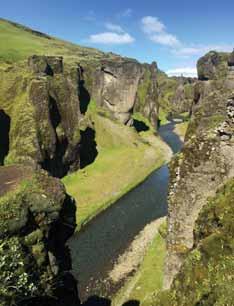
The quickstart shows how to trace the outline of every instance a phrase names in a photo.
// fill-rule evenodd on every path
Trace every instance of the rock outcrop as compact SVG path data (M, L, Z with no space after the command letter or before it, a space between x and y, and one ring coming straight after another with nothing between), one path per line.
M194 92L194 88L197 81L197 78L175 77L168 77L164 72L159 72L158 80L159 94L159 102L160 108L165 114L169 114L173 116L177 116L183 113L190 113L192 108Z
M224 278L226 272L229 281L233 283L233 273L224 270L231 267L231 257L233 253L233 229L229 227L233 219L233 215L226 212L232 210L233 201L234 151L234 83L227 82L228 78L228 71L223 77L223 66L228 67L228 55L226 62L212 68L216 69L211 73L209 66L214 53L210 53L199 61L198 67L204 72L202 79L213 78L206 81L201 81L196 84L194 102L191 121L189 125L182 153L175 157L170 167L171 173L169 193L169 212L168 223L167 252L164 287L172 290L161 295L156 305L212 305L219 301L218 305L232 305L225 302L231 300L232 294L225 296L225 290L229 290L229 285ZM215 54L215 60L223 55ZM209 197L215 197L210 202Z
M0 280L0 306L17 305L49 305L53 306L68 305L79 305L79 300L77 296L77 288L75 280L69 271L71 269L69 253L65 245L66 241L73 233L76 227L75 216L75 202L67 195L63 186L59 180L48 176L46 172L41 170L37 172L30 168L23 166L6 166L0 168L0 253L1 257Z
M10 70L3 73L1 78L3 79L1 91L2 96L0 104L0 108L10 117L10 129L9 134L10 144L6 162L11 163L25 163L35 167L39 165L54 176L61 177L71 171L79 169L79 147L80 139L79 120L81 116L79 102L79 90L78 85L81 77L80 66L64 67L62 58L39 56L31 56L28 61L28 67L15 67Z
M211 80L223 78L227 76L228 68L228 62L229 54L227 53L219 53L215 51L211 51L203 57L199 59L198 63L197 64L198 76L199 80Z
M63 57L42 56L34 55L29 57L27 66L23 64L6 69L1 75L2 84L0 86L1 97L0 104L0 110L6 117L3 121L9 117L10 126L4 128L4 142L9 142L9 147L6 152L0 152L1 164L6 163L24 163L29 164L35 168L39 166L54 176L62 178L65 174L80 169L80 153L82 143L80 129L80 122L85 115L91 99L99 106L109 111L112 118L117 120L124 124L133 125L132 115L137 112L149 119L152 125L156 127L158 110L157 91L157 69L156 64L149 65L141 64L134 60L118 57L114 60L109 60L81 65L76 63L63 64ZM0 125L4 124L0 115Z
M95 72L93 85L92 96L96 100L97 104L106 108L112 113L115 118L124 124L132 125L132 115L134 111L139 112L144 116L149 119L154 126L156 126L158 109L157 111L157 67L155 63L151 65L143 64L143 65L136 61L131 59L119 58L114 61L108 60L110 61L105 60L101 62L101 66Z

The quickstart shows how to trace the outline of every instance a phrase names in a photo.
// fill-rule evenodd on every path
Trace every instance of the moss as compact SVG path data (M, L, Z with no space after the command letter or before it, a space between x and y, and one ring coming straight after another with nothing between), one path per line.
M10 305L16 300L26 296L30 296L34 295L39 294L40 290L41 289L37 278L35 275L36 271L33 267L34 260L22 243L20 238L14 237L8 239L0 240L0 253L1 257L0 270L0 305Z
M24 159L29 159L37 154L37 150L35 142L36 136L36 130L34 118L34 111L33 107L29 101L27 95L27 87L31 76L24 68L18 67L8 72L0 73L0 108L4 110L11 120L10 125L10 151L5 161L7 164L20 162Z
M145 105L147 101L146 99L149 91L149 89L151 85L151 74L149 70L146 70L144 74L144 76L140 83L138 87L137 95L139 98L140 103L141 105Z
M186 259L180 271L175 278L170 291L159 294L155 300L154 305L207 305L232 305L234 297L234 279L233 275L234 267L234 225L233 227L234 215L233 211L234 199L233 195L234 189L234 180L232 180L219 190L214 198L210 199L202 210L196 223L195 232L195 246Z

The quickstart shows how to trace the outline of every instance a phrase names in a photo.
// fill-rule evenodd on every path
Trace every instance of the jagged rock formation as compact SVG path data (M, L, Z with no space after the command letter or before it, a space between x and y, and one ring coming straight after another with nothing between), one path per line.
M155 63L151 65L144 64L143 65L136 61L131 59L119 58L114 61L108 60L110 61L105 60L101 62L101 66L95 72L93 88L93 97L97 102L98 105L103 106L109 110L117 120L125 124L132 125L132 116L133 112L139 112L144 116L150 120L153 126L156 126L157 118L157 67Z
M70 267L69 256L65 247L65 242L74 230L74 204L58 180L48 175L60 178L68 173L86 166L97 157L95 123L87 113L91 101L98 107L98 115L103 112L104 116L128 125L134 125L133 114L138 112L156 126L158 110L157 91L157 68L155 62L151 65L141 64L134 60L121 57L110 53L105 54L97 50L76 46L14 23L0 19L0 31L2 23L10 42L9 46L14 46L14 39L27 37L23 50L0 51L0 126L1 130L0 149L0 165L5 165L0 170L0 228L0 252L3 259L0 270L0 305L54 305L79 305L76 289L76 283L68 271ZM133 130L129 129L131 133L138 136ZM111 136L115 144L115 136Z
M226 53L219 53L215 51L211 51L203 57L199 59L198 63L197 64L198 76L199 80L219 79L227 76L228 68L228 59L229 55Z
M194 91L194 87L196 83L197 79L193 78L177 77L168 77L164 72L159 72L158 82L159 88L159 104L164 113L171 114L172 116L187 112L190 113L193 102Z
M78 66L70 67L63 67L62 58L39 56L31 56L28 61L28 66L18 67L16 66L8 71L4 71L1 77L3 80L1 91L2 96L0 106L3 111L9 116L11 123L9 134L10 142L9 150L7 158L7 162L22 163L26 163L35 167L39 165L54 176L60 177L64 176L67 172L79 169L79 145L80 141L79 122L80 115L78 85L80 78L80 71Z
M2 77L2 86L1 90L2 96L0 104L3 113L10 118L11 126L4 128L5 139L10 138L9 152L2 152L1 165L6 157L6 162L26 163L35 167L39 165L54 176L61 177L72 171L80 169L80 157L81 143L80 122L86 112L91 98L96 101L98 105L108 109L114 118L125 124L133 125L132 112L139 112L151 120L152 125L156 126L157 118L157 78L155 65L142 65L135 61L121 58L117 61L109 61L107 68L103 68L103 62L100 68L95 66L84 68L77 64L63 64L63 57L41 56L34 55L29 58L27 66L15 66L3 72ZM2 115L0 119L0 125L5 120Z
M232 179L225 184L222 188L218 189L216 195L207 201L201 211L194 227L194 243L193 250L187 254L184 263L172 284L171 289L160 293L156 299L154 305L166 306L171 305L176 306L199 305L233 305L234 293L234 280L233 276L234 264L234 250L233 246L234 240L234 231L233 224L234 216L233 211L234 199L233 195L234 191L234 180Z
M79 305L79 301L77 295L76 282L69 271L71 269L68 250L65 246L66 241L73 233L76 227L75 216L75 202L67 195L63 186L59 180L48 176L46 172L42 171L34 172L33 169L23 166L9 166L0 168L0 253L1 257L0 282L0 306L17 305L49 305L53 306L66 305Z
M233 214L228 214L232 209L233 202L234 154L234 82L228 81L228 70L224 77L217 80L217 76L223 75L223 66L228 67L228 55L225 62L220 67L220 62L212 60L214 54L213 51L197 62L199 69L205 71L205 79L209 77L209 80L203 80L196 84L193 109L193 113L186 137L185 146L180 155L176 156L171 165L171 175L169 193L169 215L168 222L167 255L165 270L165 288L171 287L170 291L162 294L155 305L228 305L233 298L232 292L229 287L233 279L233 257L233 230L230 226L233 221ZM212 72L208 67L212 61ZM217 53L214 58L221 58ZM221 187L226 183L226 187ZM208 199L214 197L212 201Z

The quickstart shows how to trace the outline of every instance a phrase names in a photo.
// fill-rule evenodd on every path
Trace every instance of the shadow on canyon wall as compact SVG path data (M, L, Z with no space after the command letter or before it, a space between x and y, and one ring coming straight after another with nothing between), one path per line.
M91 129L93 128L88 128L84 131L81 131L81 135L80 152L80 168L82 169L89 165L89 164L93 163L96 158L98 154L97 148L97 144L95 140L95 130Z
M8 155L9 149L9 141L10 123L11 119L10 118L3 110L0 110L0 134L1 132L0 141L0 165L4 165L4 160L7 155Z
M82 79L79 83L79 94L80 108L81 114L85 114L88 108L91 98L91 97L88 91L85 86L85 81L83 80Z
M133 125L137 132L140 133L138 132L148 131L149 129L149 127L142 121L134 119L133 121Z

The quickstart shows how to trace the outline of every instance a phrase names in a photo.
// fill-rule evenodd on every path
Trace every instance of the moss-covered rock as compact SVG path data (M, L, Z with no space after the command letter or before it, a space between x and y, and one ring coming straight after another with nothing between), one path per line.
M159 98L160 115L159 116L160 121L163 121L163 115L168 117L173 116L177 116L184 113L190 113L192 107L194 95L194 88L197 81L195 78L175 77L169 77L163 72L159 71L158 76Z
M17 183L9 188L5 188L0 199L0 253L1 257L0 280L0 306L6 306L20 303L27 306L31 299L50 296L54 298L54 305L67 302L71 305L78 305L75 279L68 285L66 279L72 277L69 273L70 268L69 257L65 244L67 240L72 234L76 226L75 217L75 205L73 201L65 192L63 185L56 179L49 176L46 172L42 171L35 172L31 171L31 175L25 177L23 170L17 178ZM7 172L14 172L23 166L10 166L3 170L7 179ZM61 300L58 304L56 301L58 295ZM1 184L4 184L4 177L1 177ZM62 291L64 296L60 297Z
M214 195L217 189L221 185L234 176L234 163L231 157L234 153L234 145L233 138L234 134L233 109L233 95L234 85L232 89L226 81L228 77L222 78L218 80L199 81L195 86L195 93L191 119L187 130L184 147L181 154L176 156L170 166L169 207L167 246L167 257L165 267L165 277L164 284L165 288L169 288L175 276L182 266L194 244L194 231L195 223L202 208L206 204L207 198ZM208 56L207 60L209 64L210 57Z
M193 249L188 255L179 272L173 282L170 290L160 293L155 302L154 305L215 305L232 305L234 297L234 273L233 275L234 267L234 215L233 211L234 199L234 181L232 178L225 186L218 190L215 196L207 202L201 211L196 222L194 234L195 236L195 241Z
M228 58L229 54L227 53L220 53L213 51L211 51L203 57L199 59L199 60L197 64L198 76L200 80L212 80L217 79L224 78L227 76L228 70Z

